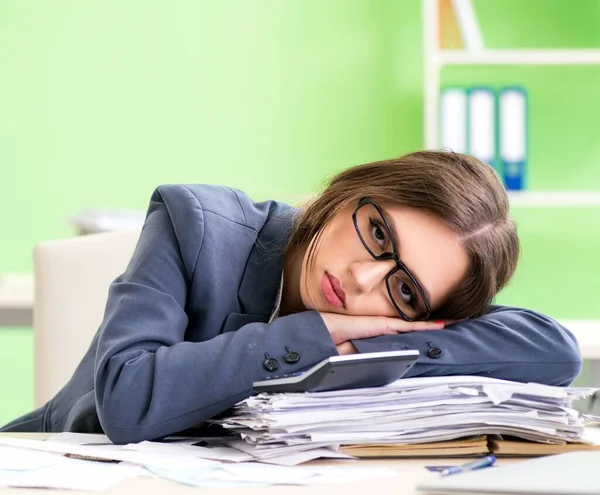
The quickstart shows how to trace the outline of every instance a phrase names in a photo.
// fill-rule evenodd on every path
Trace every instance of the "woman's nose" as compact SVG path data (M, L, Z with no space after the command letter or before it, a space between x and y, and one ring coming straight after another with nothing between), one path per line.
M385 275L391 271L394 266L394 260L384 261L374 261L355 262L349 265L349 271L355 284L357 292L362 293L367 293L371 291L376 287L383 282Z

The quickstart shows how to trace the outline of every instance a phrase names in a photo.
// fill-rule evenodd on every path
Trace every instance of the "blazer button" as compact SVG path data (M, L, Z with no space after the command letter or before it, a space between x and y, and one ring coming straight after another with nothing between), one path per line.
M289 364L293 364L298 362L300 359L300 354L289 349L289 347L286 347L287 354L284 357L285 362Z
M427 352L428 357L434 359L436 359L440 358L443 352L442 349L441 349L437 347L431 347Z
M273 358L268 358L264 361L263 365L266 370L270 371L275 371L279 368L279 364L277 360Z

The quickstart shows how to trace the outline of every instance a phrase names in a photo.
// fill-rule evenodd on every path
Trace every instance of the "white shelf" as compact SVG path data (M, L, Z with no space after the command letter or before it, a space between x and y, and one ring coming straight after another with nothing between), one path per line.
M34 283L33 274L0 274L0 327L31 327L33 322L34 288Z
M0 310L8 308L23 309L30 309L33 307L34 293L34 283L33 274L27 273L14 273L12 274L0 274Z
M509 194L510 205L516 207L600 207L600 191L529 191L519 192L511 191Z
M536 49L532 50L520 49L512 49L508 50L484 50L479 53L470 53L464 50L438 50L436 54L441 66L450 65L600 65L600 49Z

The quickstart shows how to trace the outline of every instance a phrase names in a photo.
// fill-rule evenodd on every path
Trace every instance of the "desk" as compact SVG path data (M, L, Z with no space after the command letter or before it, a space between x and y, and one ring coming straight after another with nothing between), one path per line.
M34 283L33 274L0 274L0 327L5 326L22 326L31 327L33 322L34 288Z
M277 485L265 487L225 488L210 489L206 488L194 488L160 479L149 479L141 478L126 481L102 493L109 495L127 495L141 493L145 495L162 495L166 492L170 495L189 495L195 490L203 495L281 495L283 489L286 494L335 495L364 495L369 493L403 495L416 495L415 487L421 478L430 474L423 467L429 465L453 465L463 463L465 459L443 459L434 459L417 460L409 459L380 459L376 460L368 459L347 462L348 469L358 466L379 467L386 467L398 471L402 475L396 478L376 478L350 484L298 486L287 486ZM80 492L61 490L37 490L16 488L14 489L0 489L0 495L63 495L88 494L94 492ZM0 434L23 438L40 439L47 438L50 434ZM307 464L331 465L333 461L319 460ZM500 465L519 461L511 459L499 459ZM339 466L339 462L334 463Z

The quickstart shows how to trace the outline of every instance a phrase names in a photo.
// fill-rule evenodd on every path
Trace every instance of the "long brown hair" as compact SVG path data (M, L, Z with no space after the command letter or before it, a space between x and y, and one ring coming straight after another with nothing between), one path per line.
M420 151L397 158L356 166L343 171L332 178L320 195L304 207L294 223L285 252L312 245L307 259L312 260L317 242L310 244L312 239L321 235L324 226L343 209L357 204L360 198L368 196L379 202L390 202L428 212L440 219L456 233L468 253L469 265L465 277L440 308L436 308L430 317L455 319L480 316L487 311L495 295L508 283L516 268L520 253L520 247L515 225L509 217L509 203L507 194L500 179L490 166L469 155L440 151Z

